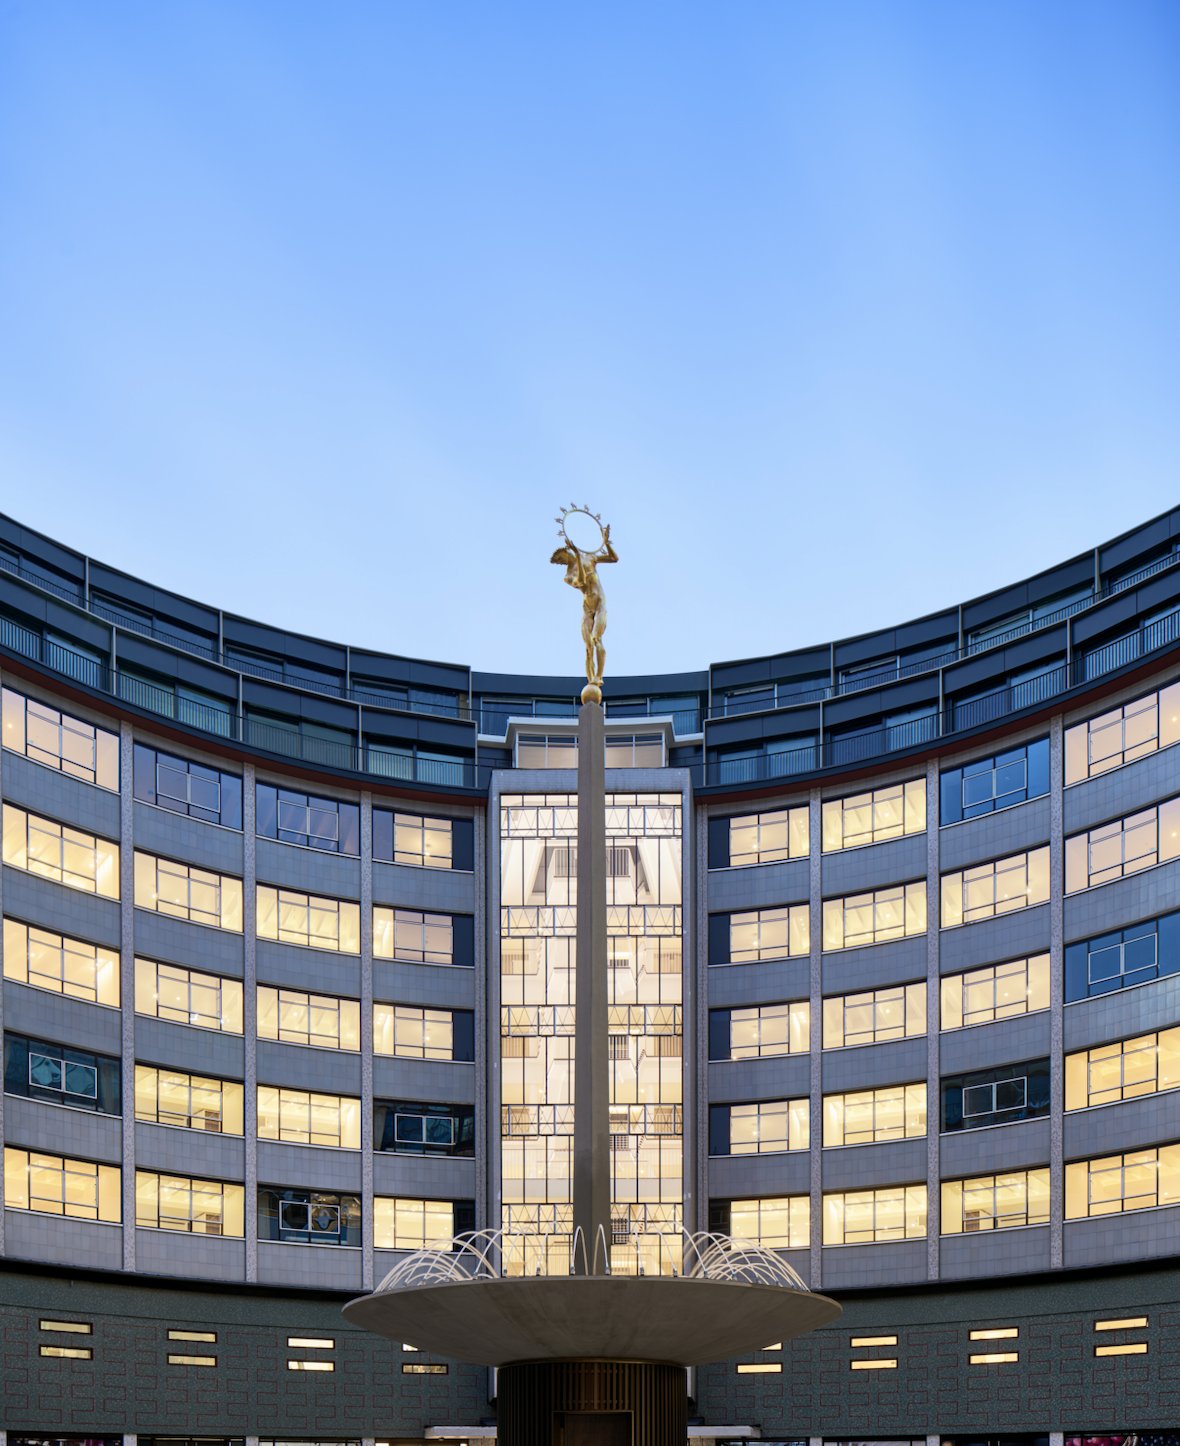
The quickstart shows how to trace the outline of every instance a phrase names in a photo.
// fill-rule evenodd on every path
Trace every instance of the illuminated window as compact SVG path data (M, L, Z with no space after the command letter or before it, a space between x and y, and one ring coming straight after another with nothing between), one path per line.
M9 1208L72 1218L118 1223L121 1219L121 1170L117 1167L6 1146L4 1153L5 1206Z
M941 1029L947 1031L987 1023L1049 1008L1049 954L1041 954L945 977L941 981Z
M927 1210L927 1191L925 1185L909 1185L871 1190L825 1194L823 1198L823 1245L828 1246L920 1238L926 1234Z
M44 1332L80 1334L88 1335L93 1333L93 1324L86 1322L70 1321L42 1318L39 1322L39 1329Z
M969 1354L969 1362L970 1366L982 1366L1015 1363L1019 1362L1019 1352L988 1352Z
M407 909L377 906L374 910L374 956L380 958L449 965L455 962L454 916Z
M1142 1150L1066 1164L1066 1219L1076 1219L1113 1214L1180 1203L1180 1144L1171 1144Z
M1094 1330L1098 1332L1111 1330L1138 1329L1148 1327L1148 1316L1136 1316L1099 1320L1094 1321Z
M1180 740L1180 684L1173 684L1065 730L1065 784L1069 785L1121 766Z
M237 980L227 979L174 965L137 958L135 962L135 1012L197 1027L238 1034L242 1034L242 983Z
M381 1055L410 1058L472 1062L474 1058L474 1017L472 1011L456 1011L398 1004L374 1003L374 1052Z
M353 1149L360 1148L360 1100L354 1098L260 1085L257 1093L258 1138L291 1143Z
M1065 890L1067 894L1094 887L1177 857L1180 852L1180 797L1065 839Z
M806 1195L789 1197L715 1201L710 1204L710 1230L769 1249L805 1249L809 1246L810 1224L810 1198Z
M26 811L6 803L3 807L3 861L8 865L78 890L113 899L119 898L119 844Z
M1096 1345L1093 1352L1095 1357L1130 1355L1144 1355L1148 1353L1148 1344L1144 1342L1123 1343L1102 1345Z
M135 903L138 907L195 923L239 933L242 929L242 882L238 879L138 851L135 855Z
M360 952L359 904L260 884L257 888L257 937L300 946L353 954Z
M120 998L120 964L117 952L10 919L4 918L4 977L30 986L112 1007L118 1007Z
M711 1010L709 1018L710 1060L735 1060L772 1057L808 1052L810 1007L806 1000L791 1003L771 1004L728 1010Z
M377 1248L396 1250L419 1250L447 1245L461 1229L469 1228L474 1207L461 1208L466 1202L404 1198L377 1197L374 1202L374 1243ZM465 1218L461 1224L457 1219L461 1211Z
M198 1331L182 1329L168 1329L167 1334L167 1340L194 1343L217 1343L217 1332Z
M286 788L259 783L256 787L256 832L260 836L317 850L355 856L359 855L359 805L331 798L319 797Z
M985 1328L973 1329L969 1331L969 1340L974 1341L987 1340L1014 1339L1019 1337L1019 1327L991 1327Z
M941 1230L944 1235L994 1230L1047 1223L1049 1219L1049 1170L1041 1168L941 1182Z
M257 992L257 1030L259 1038L326 1049L355 1052L360 1049L360 1007L358 1001L334 996L307 993L293 989L259 985Z
M752 1363L737 1363L735 1372L740 1375L747 1374L782 1374L782 1364L769 1362L756 1362Z
M335 1369L335 1363L331 1361L317 1360L288 1359L287 1364L288 1369L294 1371L325 1373L332 1373Z
M3 746L45 766L112 791L118 792L119 742L117 733L106 730L5 687L2 691Z
M710 1155L760 1154L807 1149L809 1144L809 1099L800 1099L710 1106Z
M136 1174L136 1225L141 1227L238 1238L244 1236L244 1190L242 1185L213 1180L197 1179L139 1170Z
M941 876L941 927L951 928L1045 902L1049 895L1049 851L1048 846L1028 852L1014 855Z
M88 1360L93 1359L93 1350L88 1347L68 1347L42 1344L39 1348L40 1357Z
M470 820L456 820L375 809L373 815L373 853L376 860L414 867L469 870L473 867L472 850L472 824Z
M923 777L902 784L890 785L872 791L824 802L822 807L823 849L825 853L853 848L926 831L926 782Z
M823 1146L828 1147L849 1146L925 1135L927 1124L926 1084L922 1082L824 1097Z
M850 1338L850 1347L855 1348L865 1348L885 1346L895 1346L898 1339L896 1335L878 1335L874 1336L854 1336Z
M850 1361L850 1368L855 1371L897 1369L897 1358L890 1358L880 1357L878 1358L857 1358Z
M335 1339L328 1337L287 1336L287 1348L296 1349L335 1349Z
M1180 1026L1096 1047L1066 1056L1065 1110L1076 1110L1151 1094L1180 1086Z
M798 905L728 914L729 934L729 963L739 963L800 956L808 953L810 946L808 904ZM711 955L711 962L725 962Z
M135 1064L135 1118L139 1120L165 1125L238 1135L243 1134L243 1085L239 1082L197 1076L153 1066Z
M862 894L823 900L823 949L829 951L860 947L923 933L927 926L925 881L918 881Z
M449 1368L445 1363L413 1363L403 1362L401 1368L402 1374L411 1375L447 1375Z
M174 1366L195 1367L217 1367L217 1358L212 1356L177 1353L167 1353L167 1363Z
M745 867L806 857L809 850L809 808L805 806L729 817L710 821L710 867Z
M825 1049L858 1046L926 1034L926 983L919 982L906 985L893 986L868 992L825 998L823 1002L823 1045Z

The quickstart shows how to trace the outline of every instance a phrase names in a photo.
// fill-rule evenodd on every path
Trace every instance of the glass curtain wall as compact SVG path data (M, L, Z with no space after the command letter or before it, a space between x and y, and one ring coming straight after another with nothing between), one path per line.
M568 795L505 795L501 801L501 1223L507 1234L505 1269L510 1273L565 1273L569 1267L572 1222L577 836L576 797ZM606 798L612 1216L611 1269L617 1273L669 1271L680 1264L680 1248L661 1236L680 1235L683 1196L682 809L679 794L611 794Z

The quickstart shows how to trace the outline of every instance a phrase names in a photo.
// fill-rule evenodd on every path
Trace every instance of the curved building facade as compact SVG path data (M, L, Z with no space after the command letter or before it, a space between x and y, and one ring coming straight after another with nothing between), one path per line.
M914 623L789 654L606 683L613 1270L671 1270L676 1232L714 1228L782 1251L807 1282L845 1304L837 1326L693 1373L691 1435L720 1440L1065 1443L1176 1433L1180 1407L1180 508L1035 578ZM563 1271L569 1252L577 678L490 674L313 640L233 616L129 577L0 517L0 629L4 1087L0 1287L0 1425L10 1446L49 1441L486 1441L495 1435L495 1377L349 1328L339 1306L379 1281L404 1253L472 1228L503 1228L509 1270Z

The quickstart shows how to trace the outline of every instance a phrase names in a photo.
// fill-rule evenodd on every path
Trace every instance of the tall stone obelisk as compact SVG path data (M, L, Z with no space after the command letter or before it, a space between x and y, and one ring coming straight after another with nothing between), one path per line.
M574 1232L586 1243L586 1273L607 1273L611 1235L611 1163L609 1111L607 893L604 742L604 709L599 701L584 701L580 708L578 727L577 927L576 944L574 1127L572 1190ZM581 1268L580 1256L574 1263L575 1272Z
M586 651L586 684L582 691L578 725L576 990L575 995L574 1146L572 1171L573 1271L591 1274L608 1274L611 1233L611 1167L609 1115L607 891L604 724L602 698L607 610L597 566L618 561L607 526L588 508L572 504L556 517L562 543L550 560L566 567L565 582L583 594L582 635ZM572 540L566 524L572 516L600 532L598 545L588 550Z

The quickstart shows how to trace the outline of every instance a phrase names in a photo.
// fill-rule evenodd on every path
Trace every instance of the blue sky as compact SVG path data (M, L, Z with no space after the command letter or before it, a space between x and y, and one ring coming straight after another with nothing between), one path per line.
M1005 584L1119 532L1180 500L1180 7L1173 3L690 3L502 3L6 0L0 14L0 509L116 565L216 605L310 633L491 670L578 671L578 602L547 562L557 504L587 499L611 521L621 561L609 576L608 673L657 671L779 650L885 625Z

